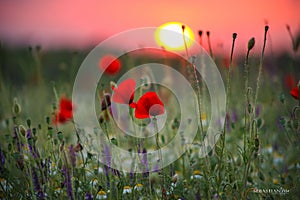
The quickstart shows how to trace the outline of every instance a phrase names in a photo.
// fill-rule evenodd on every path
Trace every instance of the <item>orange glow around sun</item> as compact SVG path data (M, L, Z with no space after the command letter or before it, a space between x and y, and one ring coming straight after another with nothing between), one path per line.
M184 34L184 38L183 36L182 23L176 22L169 22L162 25L156 30L155 35L155 39L158 45L163 47L168 50L184 50L185 48L184 40L185 40L187 48L188 48L192 45L194 40L194 36L193 31L189 27L185 25Z

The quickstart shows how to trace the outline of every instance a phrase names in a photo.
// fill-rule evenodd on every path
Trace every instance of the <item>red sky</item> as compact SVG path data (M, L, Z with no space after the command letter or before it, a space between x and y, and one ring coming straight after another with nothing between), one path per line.
M70 47L81 47L92 44L96 45L102 40L127 29L153 26L157 26L170 21L179 21L191 27L196 34L200 29L204 31L210 30L211 34L212 44L215 51L230 51L232 32L238 33L237 48L245 50L249 38L255 37L257 42L256 48L260 49L263 36L264 26L267 20L270 27L269 42L275 52L291 48L290 38L285 27L289 23L294 34L300 30L300 0L230 0L226 1L218 0L192 0L188 1L178 0L166 0L162 1L148 0L117 1L113 0L108 1L92 0L94 1L74 0L70 1L54 0L35 1L27 0L25 1L0 1L0 40L9 45L22 44L30 45L41 44L43 48ZM223 43L223 47L219 46Z

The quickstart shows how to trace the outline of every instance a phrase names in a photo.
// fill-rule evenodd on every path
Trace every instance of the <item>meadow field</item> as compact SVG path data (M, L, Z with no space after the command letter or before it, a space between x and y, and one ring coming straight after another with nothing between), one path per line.
M211 114L209 93L200 74L195 72L192 65L175 56L161 56L165 50L146 55L136 54L124 55L111 62L98 83L95 98L95 110L100 128L97 133L97 141L93 141L92 133L84 132L73 118L73 113L78 107L72 101L73 86L79 69L91 49L79 50L48 50L38 46L12 48L1 42L0 50L0 199L154 199L279 199L300 199L300 107L299 82L300 74L299 37L293 36L292 43L287 31L286 43L290 43L291 51L273 54L267 37L268 26L261 30L266 39L266 44L255 44L255 40L250 38L244 52L224 52L215 55L213 50L207 49L217 66L225 86L226 94L226 113L223 127L215 146L208 148L207 156L199 157L198 152L206 135ZM192 142L185 138L192 131L189 125L196 122L185 122L183 129L179 132L182 115L178 109L180 102L163 87L150 83L153 77L152 68L148 67L134 96L127 93L138 84L127 80L117 83L123 74L134 67L151 61L170 65L184 76L196 92L199 103L198 117L200 121L195 138ZM126 134L116 127L111 107L113 103L127 107L129 114L124 116L133 120L139 126L136 131L146 135L151 132L146 126L150 124L156 134L145 138L136 138ZM112 150L103 146L104 140L128 152L134 152L142 170L137 173L113 167L112 157L116 156ZM173 140L177 134L181 139L179 145L174 147L174 154L183 149L183 153L179 158L163 167L149 166L147 152L158 150L159 162L166 159L159 149ZM164 112L168 112L163 129L158 129L156 121ZM177 82L169 75L165 74L166 81ZM227 39L235 43L239 35ZM192 112L193 107L187 107L186 113ZM161 106L150 110L153 104ZM201 37L206 40L206 32ZM261 53L252 53L253 49ZM129 96L125 100L122 95Z

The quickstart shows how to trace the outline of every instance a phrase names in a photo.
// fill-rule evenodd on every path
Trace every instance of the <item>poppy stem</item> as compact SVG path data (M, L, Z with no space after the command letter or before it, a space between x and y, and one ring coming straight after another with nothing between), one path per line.
M245 122L244 120L245 125L244 138L244 154L246 150L246 145L247 129L247 110L249 102L248 97L248 89L249 85L248 80L249 72L249 68L248 64L249 54L250 50L248 49L245 62L244 71L245 87L245 92L244 96L245 100L245 109L244 109L245 111L244 116L245 114L244 118Z
M248 44L248 48L245 61L244 70L245 88L245 92L244 96L245 100L244 118L245 127L243 141L243 156L244 168L244 172L242 180L243 186L243 196L245 195L247 179L250 164L250 160L252 156L252 150L248 142L248 138L251 138L251 133L252 129L250 124L251 120L251 114L253 113L252 106L250 100L251 89L249 86L249 55L255 44L255 39L254 37L249 40Z
M159 134L157 122L157 119L154 115L153 119L153 123L156 135L156 146L158 153L158 159L160 160L158 160L160 164L161 180L161 186L162 196L162 200L164 197L164 192L163 194L164 186L164 182L163 165L163 160L162 155L161 148L159 144Z
M186 53L187 58L189 58L189 56L187 46L186 40L184 32L185 31L185 27L186 26L182 25L182 33L184 45Z
M228 72L227 80L226 95L226 107L225 107L227 115L229 116L228 112L229 102L229 97L231 82L231 76L232 66L233 54L235 43L235 42L237 35L236 33L233 33L232 39L233 37L232 44L230 59L230 62ZM226 115L225 119L223 133L221 136L221 149L220 162L224 162L223 161L224 149L225 149L226 143L225 144L226 136L226 129L229 122L228 123L228 118ZM221 168L219 171L219 176L220 180L222 179L221 175L223 168L223 167L222 163L220 163L218 164L222 167Z
M256 106L258 95L260 85L260 81L262 73L263 62L265 47L266 46L267 34L269 27L267 26L265 26L264 38L263 49L262 47L262 52L259 65L259 70L257 79L256 84L257 84L256 87L255 98L254 102L255 110L256 112L257 106Z
M207 31L206 33L208 42L209 50L211 58L213 59L213 54L210 40L210 31Z
M201 89L202 89L202 93L204 93L204 89L199 86L199 82L197 74L197 72L195 64L195 60L193 58L192 63L188 62L190 67L192 67L193 71L194 72L190 72L193 77L194 75L195 87L197 98L197 104L199 113L198 117L198 121L200 130L201 137L202 136L200 140L203 141L204 141L205 135L204 137L204 132L202 120L202 110L201 93ZM208 173L205 173L205 178L207 182L208 186L209 189L211 184L208 177L210 176L209 173L210 173L208 169L210 169L210 163L206 156L205 157L205 171ZM182 30L185 46L187 61L189 58L188 49L186 43L184 32L185 27L183 24L182 29ZM208 189L207 191L207 198L210 199L211 199L210 191ZM205 146L205 143L203 143L204 147L203 149L205 149L204 154L207 155L207 150ZM204 74L204 71L201 72ZM209 38L209 34L208 32L208 36Z

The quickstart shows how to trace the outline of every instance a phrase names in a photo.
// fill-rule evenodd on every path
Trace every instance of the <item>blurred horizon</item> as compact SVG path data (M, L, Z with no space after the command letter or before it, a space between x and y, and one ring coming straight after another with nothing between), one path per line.
M300 6L300 1L294 0L279 0L274 3L274 1L268 0L263 1L255 0L244 2L233 0L229 0L226 4L222 1L199 1L195 0L185 1L173 1L169 0L158 3L154 1L139 1L135 0L130 3L118 1L111 1L103 2L90 0L88 4L84 1L61 1L55 0L53 1L0 1L0 40L4 45L15 48L16 47L33 46L39 45L44 49L84 49L93 47L102 41L118 33L132 29L146 27L157 27L167 22L174 21L182 22L191 28L195 35L195 39L198 40L198 31L203 30L203 46L207 49L207 43L206 31L210 31L211 35L211 42L214 53L226 52L230 52L232 37L232 33L236 32L238 34L236 44L236 51L243 53L246 49L248 40L254 36L256 40L254 51L260 52L264 33L264 27L267 23L270 26L266 52L268 54L286 52L292 52L292 43L286 28L287 23L290 27L295 38L300 31L300 16L298 9Z

